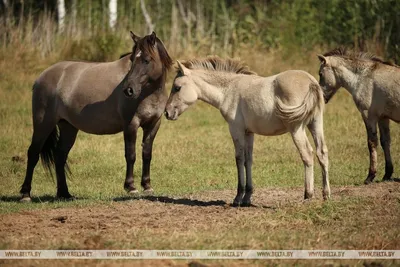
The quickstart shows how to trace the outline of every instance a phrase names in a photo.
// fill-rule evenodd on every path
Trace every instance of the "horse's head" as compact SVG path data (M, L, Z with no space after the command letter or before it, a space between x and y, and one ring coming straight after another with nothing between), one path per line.
M144 88L150 86L156 82L165 83L159 80L165 76L166 71L172 66L172 60L169 56L168 53L160 39L156 37L155 32L142 38L137 36L132 32L130 32L134 44L130 58L132 64L123 84L124 94L128 97L137 99L141 94Z
M176 120L180 114L181 114L191 105L198 99L198 96L196 88L197 86L194 82L191 76L191 71L178 61L177 60L178 68L177 74L174 80L169 98L166 105L165 111L165 115L167 119L172 120Z
M318 55L321 65L320 63L319 76L319 83L323 91L324 95L325 103L329 103L328 102L342 85L335 74L335 72L333 62L331 57L322 55Z

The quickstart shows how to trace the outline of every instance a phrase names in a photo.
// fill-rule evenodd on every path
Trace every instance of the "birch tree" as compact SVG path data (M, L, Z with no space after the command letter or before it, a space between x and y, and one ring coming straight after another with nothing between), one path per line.
M150 16L146 9L145 5L144 0L141 0L140 2L143 15L144 15L145 21L150 33L154 31L155 25L153 24Z
M114 31L117 20L117 0L110 0L109 3L109 25L112 30Z
M57 4L58 20L58 26L59 32L63 32L64 31L64 27L65 9L65 4L64 0L57 0Z

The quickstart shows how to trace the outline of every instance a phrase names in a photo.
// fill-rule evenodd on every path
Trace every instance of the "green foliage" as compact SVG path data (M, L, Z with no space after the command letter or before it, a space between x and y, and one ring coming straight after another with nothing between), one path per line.
M313 0L259 0L255 1L245 0L225 0L221 1L207 0L170 0L166 1L150 0L145 3L147 12L158 35L175 55L192 51L201 51L205 54L235 55L240 50L252 48L271 49L279 49L286 54L291 54L297 50L299 54L320 47L329 47L344 46L367 51L399 61L400 57L400 1L392 0L331 0L327 1ZM139 0L131 1L118 1L118 17L117 28L111 32L108 25L108 11L107 0L76 1L76 18L72 17L73 6L71 1L66 1L65 33L57 32L57 7L54 1L27 1L11 1L13 10L0 9L0 46L7 46L11 43L28 43L40 49L44 57L50 52L59 51L61 40L68 40L70 54L65 54L66 57L93 60L101 60L112 57L116 46L119 50L122 40L118 36L127 36L129 29L140 35L149 34L149 28L145 20ZM60 43L53 43L60 38ZM30 23L29 27L23 25ZM108 53L112 56L102 55Z

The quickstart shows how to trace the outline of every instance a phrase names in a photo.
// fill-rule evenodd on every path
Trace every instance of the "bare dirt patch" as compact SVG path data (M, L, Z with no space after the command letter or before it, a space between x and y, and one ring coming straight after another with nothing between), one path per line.
M400 220L400 183L377 183L369 186L342 186L333 188L332 199L327 203L321 200L321 192L317 191L317 198L312 201L302 201L303 188L258 189L254 196L254 207L246 208L234 208L229 205L235 193L229 190L209 192L181 197L147 197L139 199L117 199L107 204L81 208L64 208L48 210L25 211L2 215L0 219L0 240L3 249L400 249L400 231L398 227ZM188 262L176 261L154 261L155 265L187 265ZM135 261L137 265L147 265L152 262ZM100 260L96 265L102 265Z

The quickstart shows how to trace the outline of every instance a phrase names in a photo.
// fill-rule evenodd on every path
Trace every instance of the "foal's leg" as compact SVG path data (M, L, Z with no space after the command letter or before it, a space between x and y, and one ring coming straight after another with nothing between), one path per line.
M153 142L157 133L161 123L161 119L159 119L154 123L150 124L143 127L142 153L142 177L141 184L145 192L151 193L154 190L151 188L150 181L150 167L152 156L152 154Z
M244 163L246 171L246 181L245 194L242 203L243 206L250 206L251 204L251 197L253 192L252 177L252 171L253 155L252 157L253 152L254 134L252 133L246 133L245 138L245 149L244 153L245 157L245 163Z
M233 202L233 206L239 206L242 204L242 200L245 193L245 189L244 168L244 154L245 140L244 131L239 130L235 128L230 125L230 131L235 148L235 154L237 170L238 180L237 194Z
M376 121L377 120L367 119L364 115L363 117L367 132L368 147L370 156L370 164L368 176L364 182L364 184L368 184L372 182L376 175L377 167L377 153L376 148L378 144L378 143Z
M385 181L391 180L391 177L393 173L393 165L390 150L391 139L390 134L389 122L390 122L388 118L384 118L379 120L378 123L380 134L380 142L382 147L384 151L385 159L385 174L383 178L384 182Z
M134 194L139 193L138 192L134 185L133 171L135 160L136 162L136 153L135 149L137 133L139 123L132 122L124 127L124 140L125 148L126 170L126 176L125 180L124 187L127 192L131 194Z
M55 164L57 180L57 198L69 199L74 198L70 194L67 186L65 170L67 158L70 150L74 144L78 131L76 128L66 121L62 119L58 124L60 132L60 138L57 144L56 152L55 157Z
M314 193L314 185L313 162L313 151L312 147L309 142L303 124L293 129L291 133L293 140L301 156L305 169L305 193L304 198L307 199L312 198Z
M323 123L322 112L321 115L314 119L308 126L309 129L313 137L317 152L317 157L322 170L323 193L323 198L326 199L330 198L330 194L329 175L328 170L329 166L328 155L328 150L324 140Z

